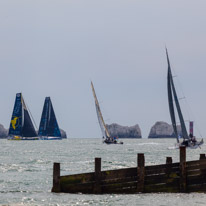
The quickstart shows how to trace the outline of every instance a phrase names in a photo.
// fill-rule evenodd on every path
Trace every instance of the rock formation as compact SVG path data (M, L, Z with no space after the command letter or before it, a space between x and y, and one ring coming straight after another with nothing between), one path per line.
M172 125L169 124L165 122L159 121L155 123L155 125L151 128L148 138L176 138L174 132ZM178 133L181 135L181 130L180 126L177 126Z
M8 136L8 130L4 128L4 126L0 124L0 137L1 139L9 137Z
M62 139L63 138L67 138L67 136L66 132L62 129L60 129Z
M126 126L122 126L115 123L108 125L106 125L110 134L112 137L125 138L142 138L141 133L141 131L138 124L130 127Z

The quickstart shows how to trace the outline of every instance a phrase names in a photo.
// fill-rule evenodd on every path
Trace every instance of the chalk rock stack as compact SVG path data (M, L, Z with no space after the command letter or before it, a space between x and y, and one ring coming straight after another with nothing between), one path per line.
M160 121L159 121L157 122L156 122L154 126L151 128L148 138L176 138L174 132L172 125L168 124L168 123ZM178 134L181 135L181 127L179 126L177 126Z
M125 138L142 138L141 133L141 131L138 124L135 125L130 127L126 126L122 126L115 123L108 125L106 125L110 134L112 137Z
M63 138L67 138L67 136L66 132L62 129L60 129L62 139Z
M0 126L0 138L3 138L1 139L6 138L8 137L8 130L4 128L4 127L1 123Z

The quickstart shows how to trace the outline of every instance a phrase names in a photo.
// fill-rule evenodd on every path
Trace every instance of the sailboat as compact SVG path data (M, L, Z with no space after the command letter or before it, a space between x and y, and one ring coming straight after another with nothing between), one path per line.
M176 148L179 148L180 146L184 146L195 149L196 148L201 147L199 146L203 144L203 138L201 141L197 141L195 137L190 133L189 136L185 125L185 124L183 116L180 105L178 99L175 87L173 80L169 58L168 52L166 48L166 53L168 66L167 83L168 99L170 115L173 128L177 141ZM176 102L175 103L176 108L180 123L182 134L183 141L181 142L177 131L177 127L174 107L174 103L172 102Z
M93 95L95 100L95 104L98 120L102 133L103 137L103 143L110 144L123 144L123 142L118 142L118 139L115 138L110 135L103 118L100 108L98 100L96 96L96 95L92 81L91 84Z
M62 139L61 134L56 117L54 111L50 97L46 97L45 100L44 104L41 118L39 128L38 135L41 140L60 140Z
M37 140L39 139L37 136L37 132L36 132L31 119L27 108L25 102L21 93L17 93L13 111L12 115L9 129L8 140Z

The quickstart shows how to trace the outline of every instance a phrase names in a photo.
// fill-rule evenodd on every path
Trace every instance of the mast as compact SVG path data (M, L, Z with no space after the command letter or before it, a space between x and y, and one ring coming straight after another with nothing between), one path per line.
M171 71L170 63L168 53L166 48L166 52L168 67L168 96L170 112L172 123L174 130L174 131L176 134L177 141L179 142L178 137L176 124L175 117L173 102L172 93L174 98L177 111L181 126L183 139L187 139L189 138L188 135L185 124L183 116L181 110L180 105L178 100L177 95L175 88Z
M106 138L109 137L110 137L110 135L108 131L102 115L100 108L99 103L97 99L96 95L92 81L91 80L91 84L93 95L95 100L95 104L97 112L97 114L99 122L101 129L103 129L104 127L104 133L106 133ZM103 125L103 128L102 127Z
M174 132L175 135L178 143L179 143L179 140L177 130L176 120L175 115L173 101L172 93L171 84L171 75L170 64L168 56L167 49L166 50L167 59L168 67L167 82L168 98L169 107L170 115L171 119Z

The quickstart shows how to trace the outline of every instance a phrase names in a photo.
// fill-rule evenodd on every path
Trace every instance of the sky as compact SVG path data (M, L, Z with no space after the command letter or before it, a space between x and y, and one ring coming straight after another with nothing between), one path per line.
M0 91L1 95L0 108L0 122L5 128L9 127L12 112L16 93L21 92L38 128L45 98L50 95L59 126L67 132L68 138L101 138L101 133L97 118L90 82L92 79L106 124L116 123L126 126L140 125L143 138L148 138L151 127L158 121L163 121L171 123L168 106L167 95L167 65L165 51L165 45L168 50L172 68L178 90L180 84L179 97L187 103L181 103L186 120L194 120L194 131L197 137L206 137L205 123L206 111L206 96L205 92L206 84L206 27L205 0L175 0L171 1L167 0L58 0L0 0ZM184 110L188 106L189 110Z

